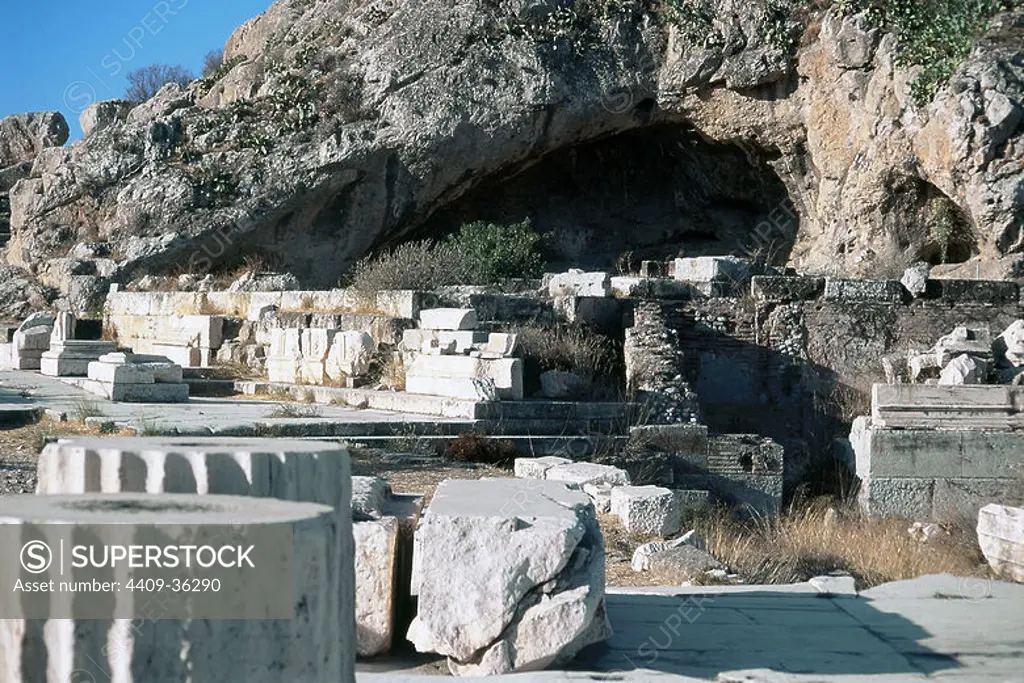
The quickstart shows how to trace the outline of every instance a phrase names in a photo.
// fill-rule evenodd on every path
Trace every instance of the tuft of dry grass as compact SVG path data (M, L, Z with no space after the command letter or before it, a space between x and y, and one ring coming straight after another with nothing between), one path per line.
M378 353L379 383L388 390L397 392L405 391L406 385L406 369L401 354L396 351Z
M884 583L937 573L949 573L962 576L984 574L988 571L969 525L945 525L947 535L925 543L916 540L906 531L913 521L905 518L873 519L853 510L847 510L840 514L826 504L818 503L785 513L779 518L737 521L725 511L716 511L698 522L696 527L705 540L708 551L751 583L776 584L800 582L836 571L845 571L853 576L860 590Z
M519 348L524 359L526 375L538 377L543 371L558 370L577 373L583 381L583 397L589 400L619 400L621 392L619 378L623 373L620 350L613 339L587 328L571 325L546 326L537 324L528 324L514 327L508 331L518 334Z

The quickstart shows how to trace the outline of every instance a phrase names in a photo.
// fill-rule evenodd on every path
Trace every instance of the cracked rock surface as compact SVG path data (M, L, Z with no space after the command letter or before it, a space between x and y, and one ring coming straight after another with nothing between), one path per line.
M558 482L505 479L486 479L478 481L444 481L438 488L416 534L415 584L419 593L419 610L407 636L419 651L447 655L453 674L478 676L539 669L571 659L583 647L611 636L604 608L604 545L589 496Z

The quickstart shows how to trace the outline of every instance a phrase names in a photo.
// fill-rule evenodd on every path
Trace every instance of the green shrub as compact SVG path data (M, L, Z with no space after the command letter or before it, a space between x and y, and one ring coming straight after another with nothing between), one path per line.
M984 30L992 16L1001 11L1011 9L1020 0L888 0L884 3L873 0L837 0L836 4L845 12L867 11L870 21L876 26L894 32L898 41L896 56L897 64L904 67L921 66L923 70L911 85L912 94L919 105L926 105L969 55L976 37Z
M513 278L538 277L543 274L544 262L537 250L542 237L532 229L530 222L526 221L508 226L502 226L478 221L464 225L458 234L448 239L445 243L461 257L467 284L490 284Z
M542 237L532 230L528 220L508 227L479 221L464 225L459 232L438 243L427 241L410 242L399 246L388 252L361 260L354 266L347 279L350 286L362 292L403 289L429 290L452 285L487 285L518 277L537 277L541 275L545 264L537 250Z

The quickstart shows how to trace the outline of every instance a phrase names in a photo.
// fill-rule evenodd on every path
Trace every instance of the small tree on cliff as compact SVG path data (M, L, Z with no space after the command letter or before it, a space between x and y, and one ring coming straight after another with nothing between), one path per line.
M125 94L126 99L138 102L145 101L153 97L161 87L170 83L177 83L184 88L194 79L193 75L185 66L175 65L155 64L138 69L127 74L128 85Z
M223 49L217 49L206 54L204 58L204 63L202 71L202 77L207 78L211 76L220 69L224 62L224 53Z

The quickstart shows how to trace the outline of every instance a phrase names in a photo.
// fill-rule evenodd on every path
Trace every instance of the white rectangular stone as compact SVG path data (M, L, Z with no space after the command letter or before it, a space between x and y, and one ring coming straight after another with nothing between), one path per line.
M478 322L476 310L472 309L438 308L434 309L427 309L420 311L420 329L427 330L439 330L450 331L473 330L477 327Z
M616 467L585 462L576 462L567 464L557 465L549 469L546 473L546 479L575 484L581 487L586 484L610 484L614 486L624 486L630 484L630 478L627 472Z
M49 349L51 332L51 328L47 326L37 326L24 330L20 330L15 333L14 340L15 347L20 351L44 351Z
M411 329L403 331L402 350L418 352L429 342L435 342L444 346L454 343L454 353L461 355L467 353L477 344L487 343L488 333L480 331L458 331Z
M549 282L548 289L550 296L555 297L578 296L601 297L609 296L611 291L609 274L604 272L585 272L578 270L572 270L568 272L554 275Z
M369 657L387 652L392 646L396 603L395 587L397 582L396 569L399 533L399 520L395 516L367 521L354 521L353 534L355 543L356 611L357 636L356 647L358 656Z
M676 496L670 489L654 486L622 486L611 489L611 513L619 517L627 532L663 537L677 533L680 528L681 518Z
M406 370L407 391L409 379L413 379L416 386L423 386L415 380L442 380L447 379L470 380L490 380L494 385L500 398L504 400L522 400L524 396L523 381L523 368L521 359L484 359L459 356L433 356L419 355Z
M109 383L150 384L155 383L154 374L142 366L131 364L118 365L99 361L93 361L88 364L88 379Z
M546 472L554 466L569 464L573 461L568 459L555 456L544 456L536 458L516 458L514 461L514 474L517 478L536 479L545 479Z
M706 257L675 258L670 268L674 279L681 281L694 282L708 282L728 280L742 282L750 278L750 265L748 261L737 257L727 256L710 256Z
M600 531L589 497L555 482L514 479L485 479L478 481L445 481L438 487L416 533L413 583L418 591L418 612L406 636L419 652L436 652L449 658L449 668L458 675L488 676L516 671L532 671L573 657L583 646L608 638L610 631L604 612L604 549ZM544 599L534 598L544 591Z
M302 357L308 361L318 361L322 363L327 357L332 342L338 330L321 328L301 329L300 342L300 348Z

